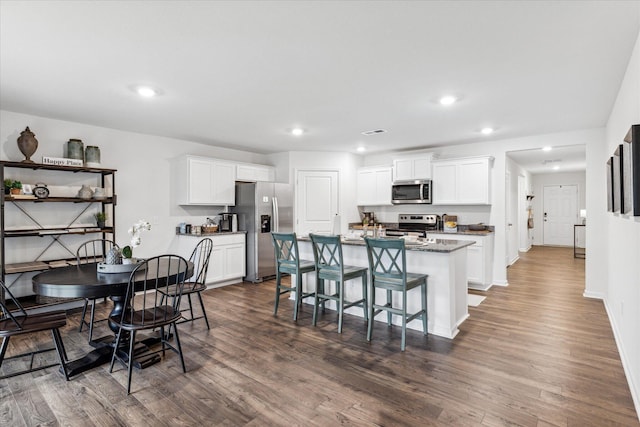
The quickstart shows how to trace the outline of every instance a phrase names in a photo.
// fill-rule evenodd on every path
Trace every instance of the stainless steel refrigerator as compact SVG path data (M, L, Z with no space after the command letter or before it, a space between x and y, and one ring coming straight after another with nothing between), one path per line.
M246 258L247 262L245 281L256 282L275 276L275 258L271 235L271 231L280 232L293 232L293 189L291 185L287 184L259 182L255 183L237 182L236 187L236 205L230 210L238 215L238 230L247 232L246 240L247 254Z

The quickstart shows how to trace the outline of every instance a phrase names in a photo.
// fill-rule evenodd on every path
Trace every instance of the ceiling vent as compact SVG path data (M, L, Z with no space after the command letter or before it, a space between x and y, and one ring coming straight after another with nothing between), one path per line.
M366 131L362 132L363 135L368 135L366 136L372 135L385 133L387 131L382 129L376 129L378 130L374 130Z
M542 164L545 165L553 163L558 163L563 161L560 159L555 159L553 160L544 160L543 159Z

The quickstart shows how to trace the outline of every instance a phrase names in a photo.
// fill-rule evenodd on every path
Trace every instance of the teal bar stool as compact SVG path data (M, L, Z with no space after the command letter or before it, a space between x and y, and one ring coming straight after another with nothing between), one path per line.
M310 234L313 245L316 273L316 290L313 320L313 325L316 325L318 309L320 302L324 308L326 300L332 300L336 302L339 316L338 325L338 332L342 333L343 317L344 309L354 306L362 307L365 321L368 321L367 305L367 282L368 268L344 265L340 236L333 235L329 236ZM352 302L345 300L344 282L361 277L362 283L362 298ZM334 281L336 285L335 293L329 295L325 290L325 280Z
M401 350L405 351L406 337L406 324L417 317L422 319L424 336L428 334L427 315L427 275L406 272L406 253L404 239L379 239L365 238L371 278L370 290L371 300L369 315L371 320L368 325L367 340L370 341L372 336L373 322L376 315L383 311L387 311L387 321L389 326L391 325L392 315L400 315L402 319L402 329ZM422 309L415 314L407 314L407 292L420 286L420 292ZM375 289L386 289L386 302L383 306L376 303ZM402 296L402 308L397 308L392 306L392 292L400 292Z
M280 296L290 292L295 292L295 303L293 319L297 322L298 313L298 309L301 305L302 299L310 296L314 296L315 292L304 293L302 286L302 274L311 272L315 270L315 266L314 262L305 260L300 260L299 255L297 238L295 233L280 233L272 232L272 238L275 252L276 266L276 295L274 311L274 316L277 314ZM290 286L286 286L281 283L282 274L286 274L295 275L296 279L295 286L292 282Z

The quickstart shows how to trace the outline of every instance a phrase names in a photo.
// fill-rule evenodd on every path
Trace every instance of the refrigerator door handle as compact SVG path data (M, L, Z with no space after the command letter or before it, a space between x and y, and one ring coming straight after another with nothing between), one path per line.
M276 196L272 197L272 218L273 225L272 223L272 228L275 232L279 232L279 224L278 205L278 201Z

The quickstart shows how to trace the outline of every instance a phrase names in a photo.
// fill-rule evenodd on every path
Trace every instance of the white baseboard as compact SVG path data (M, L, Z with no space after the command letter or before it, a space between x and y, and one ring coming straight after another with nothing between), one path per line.
M468 289L476 290L481 291L488 291L493 285L494 284L490 284L470 283L469 281L468 285Z
M604 300L605 298L605 294L601 292L587 291L586 289L583 293L583 297L588 298Z
M507 280L497 280L492 284L495 286L501 286L505 287L509 286L509 284Z
M619 330L616 324L606 298L604 298L604 306L611 325L618 351L620 356L624 371L629 387L639 421L640 421L640 390L639 385L634 383L634 380L631 374L630 367L631 366L624 350L620 336Z

